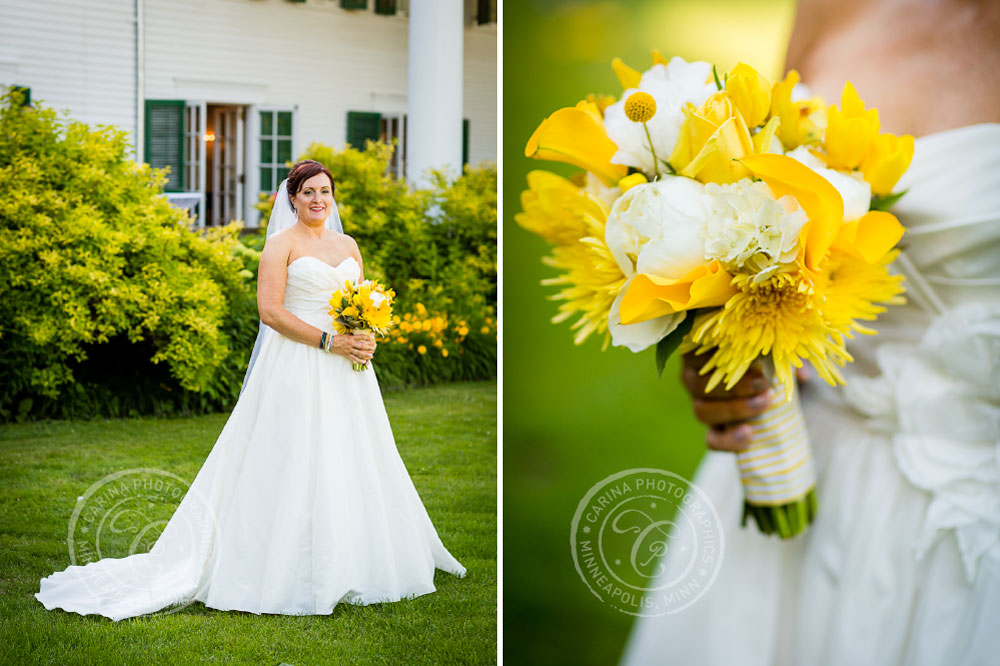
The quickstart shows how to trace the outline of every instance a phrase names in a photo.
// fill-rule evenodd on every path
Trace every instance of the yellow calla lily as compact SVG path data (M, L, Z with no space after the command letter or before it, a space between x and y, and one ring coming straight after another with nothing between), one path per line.
M776 197L787 195L793 196L805 212L809 220L803 228L800 237L800 254L807 268L815 271L826 254L843 223L844 213L844 203L840 194L825 178L791 157L778 154L755 154L742 159L742 164L768 185Z
M772 147L773 139L779 126L780 118L775 116L770 118L767 123L757 134L753 135L753 153L763 153L772 152Z
M870 211L860 218L841 226L831 247L859 256L869 264L874 264L883 258L895 246L905 233L905 229L895 216L889 213L880 211Z
M819 141L826 126L826 106L818 96L808 100L791 102L791 92L800 79L797 70L790 70L784 80L774 84L771 96L771 114L781 119L776 133L786 150L792 150L801 145Z
M713 260L710 264L697 267L680 279L669 279L641 273L635 276L629 285L620 305L621 324L635 324L667 314L696 308L722 306L737 290L731 285L732 277L721 265L718 260Z
M612 68L620 82L623 89L638 88L641 78L641 73L625 64L621 58L616 57L611 61Z
M735 160L754 153L752 138L742 116L737 112L729 95L723 91L709 97L698 110L689 103L683 110L686 118L681 128L680 136L669 161L679 174L702 182L731 183L748 176L750 172Z
M825 160L831 168L853 169L857 168L869 153L875 143L880 127L877 109L866 109L852 84L847 81L842 94L840 108L832 107L828 110L827 123L824 145L826 152Z
M750 66L740 62L727 76L725 87L731 97L734 105L741 115L748 127L756 127L762 124L767 118L771 109L771 97L772 85L770 81Z
M652 61L654 66L660 64L667 65L668 61L662 54L658 49L652 49Z
M915 141L912 135L897 136L886 133L877 137L871 150L862 162L860 167L865 179L871 185L873 194L884 195L890 194L899 179L909 166L913 156Z
M595 104L582 100L574 107L569 107L558 110L541 123L530 138L525 149L525 155L531 158L570 163L594 174L610 187L627 174L627 166L610 163L611 159L617 151L617 147L607 136L600 111Z

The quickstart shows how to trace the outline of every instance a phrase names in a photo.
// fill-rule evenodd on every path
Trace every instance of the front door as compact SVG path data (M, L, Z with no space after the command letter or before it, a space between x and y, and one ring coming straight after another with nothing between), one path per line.
M214 135L211 151L212 173L210 186L211 200L209 207L211 225L224 225L234 220L243 218L244 148L244 108L237 106L219 106L209 105L210 135Z

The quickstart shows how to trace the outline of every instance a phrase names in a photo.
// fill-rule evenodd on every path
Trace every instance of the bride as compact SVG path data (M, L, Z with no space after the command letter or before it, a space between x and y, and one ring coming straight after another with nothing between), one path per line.
M442 545L396 449L374 370L353 371L352 362L368 362L376 345L368 335L333 335L328 299L346 280L363 280L362 258L355 242L340 229L331 174L322 164L308 159L295 165L276 198L259 267L258 302L262 324L239 400L211 452L150 552L73 566L42 579L36 598L46 607L119 620L197 601L215 609L280 614L330 614L339 602L361 605L396 601L433 592L435 567L462 577L467 571Z
M758 390L751 375L728 396L701 395L688 357L685 382L695 396L698 417L710 426L707 453L693 482L712 497L722 518L726 541L725 559L718 577L699 602L677 614L638 618L625 649L621 664L778 665L968 665L996 663L1000 652L1000 339L1000 91L994 74L1000 66L1000 4L985 2L914 3L904 0L801 1L787 59L816 94L837 101L844 82L851 79L867 104L878 109L884 131L917 135L913 162L896 189L908 191L892 209L907 229L896 269L906 275L907 305L890 307L875 323L877 337L860 336L848 346L856 361L845 369L848 385L840 390L812 380L803 386L802 402L818 468L819 516L803 535L784 542L740 526L742 496L737 468L730 452L746 447L753 431L740 421L763 409L749 402ZM662 575L669 581L684 547L680 542L669 549Z

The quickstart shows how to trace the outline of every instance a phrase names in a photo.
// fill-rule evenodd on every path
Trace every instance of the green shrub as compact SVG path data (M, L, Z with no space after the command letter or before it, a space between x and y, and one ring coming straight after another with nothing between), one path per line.
M4 95L0 109L0 337L0 420L50 416L59 417L208 411L230 407L238 393L257 322L253 281L257 256L238 242L236 223L201 235L190 230L186 214L161 196L165 173L132 161L125 133L112 127L91 128L38 106L21 108L18 92Z

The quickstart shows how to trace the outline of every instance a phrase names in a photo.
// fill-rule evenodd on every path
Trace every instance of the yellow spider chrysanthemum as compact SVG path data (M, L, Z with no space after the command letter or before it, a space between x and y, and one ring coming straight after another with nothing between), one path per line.
M629 96L626 100L624 106L624 112L627 118L633 122L642 123L647 122L653 118L657 109L655 99L648 93L639 91Z
M543 258L543 262L555 268L566 270L565 274L541 281L546 285L565 285L564 290L547 297L551 300L564 300L552 322L559 323L579 313L579 319L571 325L571 330L578 330L573 339L576 344L581 344L593 333L604 334L602 349L606 348L610 340L607 322L609 309L627 280L603 240L603 224L599 237L591 236L583 238L578 244L555 247L551 256Z
M895 304L902 302L902 277L889 275L886 267L899 252L891 251L874 264L844 252L832 251L810 282L800 272L782 272L759 284L753 284L752 276L740 274L734 277L733 284L739 290L722 308L699 316L680 351L714 352L701 372L712 372L706 391L724 381L727 390L737 383L756 358L771 354L777 378L784 387L786 399L791 399L793 388L792 367L801 367L803 360L809 360L820 376L832 385L845 382L839 368L852 359L845 347L845 338L851 338L854 331L870 334L875 332L855 320L872 320L885 309L876 303Z

